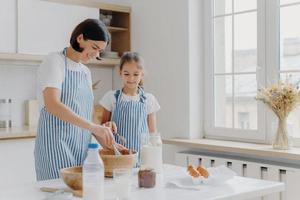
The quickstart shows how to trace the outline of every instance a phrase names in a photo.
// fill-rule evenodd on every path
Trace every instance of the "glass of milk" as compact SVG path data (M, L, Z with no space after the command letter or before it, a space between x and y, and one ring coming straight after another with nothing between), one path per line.
M154 169L157 173L161 173L162 171L163 166L162 161L162 144L161 137L159 133L151 133L149 134L144 134L141 139L141 148L140 152L141 158L141 168L149 168Z
M114 185L117 197L121 200L125 199L129 199L131 190L132 180L131 175L132 177L132 173L131 169L114 169L113 171L113 175Z

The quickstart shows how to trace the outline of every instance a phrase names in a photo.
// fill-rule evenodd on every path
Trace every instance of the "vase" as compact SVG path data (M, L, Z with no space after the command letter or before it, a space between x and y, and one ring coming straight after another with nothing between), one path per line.
M276 149L281 150L285 150L290 149L291 143L288 133L287 126L287 118L278 118L278 126L276 136L274 141L273 142L273 148Z

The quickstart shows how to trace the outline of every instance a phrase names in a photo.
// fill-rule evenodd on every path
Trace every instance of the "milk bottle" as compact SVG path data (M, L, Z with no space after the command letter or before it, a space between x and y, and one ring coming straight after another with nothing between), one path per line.
M104 167L103 162L99 155L98 150L98 144L94 143L92 143L88 145L88 153L86 158L83 164L83 200L104 200Z

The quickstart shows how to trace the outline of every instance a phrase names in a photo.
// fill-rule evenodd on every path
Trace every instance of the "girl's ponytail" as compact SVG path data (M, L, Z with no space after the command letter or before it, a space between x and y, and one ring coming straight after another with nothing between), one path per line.
M143 80L140 80L139 84L138 85L143 88L144 82L143 84Z
M130 62L135 62L138 66L138 68L144 70L144 61L142 57L136 52L124 52L124 53L121 58L120 61L120 70L122 70L124 64Z

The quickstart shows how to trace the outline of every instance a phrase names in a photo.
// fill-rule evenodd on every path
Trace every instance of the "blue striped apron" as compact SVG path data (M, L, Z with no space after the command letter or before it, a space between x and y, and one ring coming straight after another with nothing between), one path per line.
M140 151L140 147L141 135L149 133L148 132L147 116L146 105L146 98L144 94L144 90L141 88L139 88L139 101L126 101L122 100L122 91L118 89L115 93L116 103L115 109L112 116L112 120L116 123L118 129L118 133L123 136L126 140L125 146L129 149L134 150L138 152ZM115 137L116 141L120 143L119 137ZM138 160L138 166L139 164L139 159Z
M67 122L61 120L47 111L45 105L41 110L38 126L34 152L35 160L35 167L37 178L37 180L43 180L59 178L59 172L62 168L81 165L86 157L88 144L91 139L91 135L88 131ZM65 77L62 84L61 95L61 101L74 112L80 116L88 120L92 120L93 99L93 95L86 73L82 71L73 71L68 69L66 56L65 56ZM62 54L66 55L66 50L66 48Z

